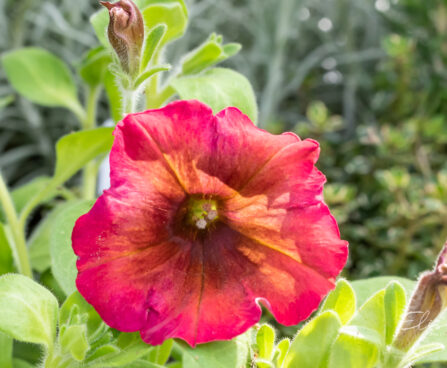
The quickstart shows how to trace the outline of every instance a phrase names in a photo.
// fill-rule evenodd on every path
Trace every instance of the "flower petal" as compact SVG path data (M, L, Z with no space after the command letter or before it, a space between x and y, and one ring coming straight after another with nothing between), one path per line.
M284 133L280 135L274 135L255 126L246 115L236 108L230 106L216 115L217 124L217 128L216 132L218 139L216 143L215 158L216 165L212 173L217 176L228 185L238 190L249 182L253 176L257 174L275 155L285 147L300 141L299 137L292 133Z
M179 266L189 257L188 247L183 249L179 243L166 241L153 246L102 261L96 264L78 266L79 272L76 282L79 291L89 303L93 305L104 321L110 326L125 332L131 332L141 330L146 322L149 305L150 288L157 284L164 289L173 290L172 285L177 285L177 278L181 278L184 272ZM169 270L167 275L165 270Z
M158 159L167 167L184 191L190 194L211 194L225 196L232 194L233 190L214 176L209 168L215 165L215 159L216 121L209 107L197 101L178 101L167 105L164 109L152 110L141 113L129 115L122 121L122 126L131 125L138 126L140 131L143 131L147 142L146 145L132 155L134 159ZM134 136L124 136L130 143L134 141ZM151 157L146 156L149 149Z
M315 141L306 140L286 147L267 163L247 185L242 188L241 193L225 201L224 217L229 226L242 234L263 244L280 253L286 254L316 270L327 278L332 278L338 275L347 260L347 243L341 240L337 225L323 201L322 192L325 177L314 167L319 151L318 145Z
M347 243L341 240L337 225L323 201L322 190L326 178L314 167L319 153L318 143L310 140L301 141L295 134L272 135L254 126L248 118L235 108L225 109L214 117L208 107L197 101L178 101L160 109L129 115L117 127L111 157L111 188L100 197L90 212L78 219L72 236L74 252L79 256L77 285L80 292L97 310L107 324L122 331L140 331L143 339L150 344L159 344L168 338L182 338L192 345L215 340L230 339L243 332L259 320L262 311L257 302L262 301L282 324L293 325L308 317L331 288L347 257ZM213 199L218 203L218 217L203 233L182 222L188 198L196 194Z
M206 261L212 273L211 284L217 286L214 290L219 291L222 285L226 285L229 290L236 288L240 285L244 287L246 301L253 303L258 300L262 301L275 317L279 323L287 325L294 325L308 317L318 306L322 299L334 286L333 280L329 280L311 268L297 261L288 255L276 251L223 225L212 237L212 248ZM213 292L206 299L206 284L202 303L204 312L212 304ZM232 306L235 314L245 311L237 310L238 306ZM235 300L234 296L229 292L230 299ZM209 304L205 304L207 300Z
M234 195L234 190L244 185L269 160L285 146L299 141L298 137L290 132L280 135L273 135L255 126L249 119L236 108L228 108L222 111L214 117L210 108L197 101L178 101L169 104L165 108L157 110L151 110L141 113L129 115L125 118L121 126L128 124L138 124L147 132L147 136L151 141L151 145L156 145L156 150L162 156L186 192L193 194L197 193L218 195L222 197ZM133 137L129 136L129 141L134 141Z

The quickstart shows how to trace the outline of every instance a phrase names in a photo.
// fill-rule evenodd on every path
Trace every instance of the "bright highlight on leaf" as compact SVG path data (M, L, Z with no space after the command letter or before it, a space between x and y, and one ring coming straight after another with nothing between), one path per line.
M233 106L238 108L254 122L256 123L258 114L256 100L252 87L248 80L241 74L229 69L221 68L212 68L198 75L187 76L175 78L171 83L173 87L182 99L196 99L209 105L215 114L227 107Z
M58 316L58 302L51 292L42 286L27 277L16 274L9 274L0 277L0 331L9 335L20 341L42 344L49 348L53 345L56 334L56 328Z

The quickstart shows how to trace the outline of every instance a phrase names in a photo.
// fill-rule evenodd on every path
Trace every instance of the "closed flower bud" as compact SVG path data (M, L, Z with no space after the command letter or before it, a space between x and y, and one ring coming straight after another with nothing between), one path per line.
M136 5L130 0L121 0L115 3L105 2L101 1L101 4L107 8L109 12L110 20L108 28L108 37L111 44L118 56L123 70L132 75L134 75L138 72L141 52L144 36L144 26L142 14Z
M424 273L420 278L413 294L403 322L395 339L393 344L398 350L406 351L410 349L422 334L429 326L447 306L447 243L446 243L438 258L436 266L433 271Z

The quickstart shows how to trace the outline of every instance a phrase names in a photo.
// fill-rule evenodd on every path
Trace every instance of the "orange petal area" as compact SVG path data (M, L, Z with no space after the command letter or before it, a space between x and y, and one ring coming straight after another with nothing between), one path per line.
M325 178L314 166L319 151L317 143L313 141L303 141L293 145L287 146L268 162L263 167L241 190L239 194L226 200L222 216L227 224L233 229L255 241L265 247L282 254L317 271L322 275L329 279L336 277L346 262L347 254L347 243L341 240L337 225L323 201L322 196L322 190Z

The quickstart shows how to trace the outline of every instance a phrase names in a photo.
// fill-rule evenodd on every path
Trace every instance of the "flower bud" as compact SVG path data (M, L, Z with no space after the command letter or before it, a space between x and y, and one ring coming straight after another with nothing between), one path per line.
M121 0L115 3L101 1L100 3L108 9L110 18L108 29L108 37L111 44L119 58L123 70L131 75L135 75L139 70L140 56L144 38L144 26L142 14L136 5L130 0Z
M423 273L419 280L411 299L402 324L396 337L393 342L393 346L402 351L408 351L428 327L447 306L447 241L439 255L435 270Z

